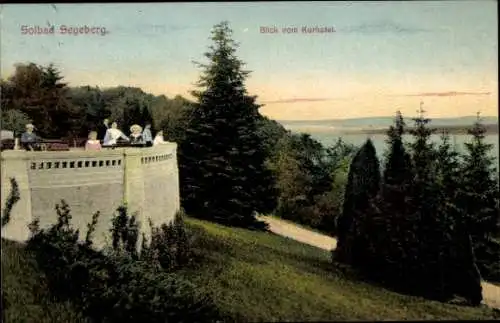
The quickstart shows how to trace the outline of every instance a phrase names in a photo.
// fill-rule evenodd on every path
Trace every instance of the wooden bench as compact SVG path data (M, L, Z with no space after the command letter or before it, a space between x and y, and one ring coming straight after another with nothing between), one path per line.
M68 138L64 138L61 140L65 142L71 147L77 148L81 148L85 147L86 141L87 143L88 138L82 137L71 138L67 137Z
M40 143L41 149L45 151L69 151L69 144L66 142L62 140L42 140Z

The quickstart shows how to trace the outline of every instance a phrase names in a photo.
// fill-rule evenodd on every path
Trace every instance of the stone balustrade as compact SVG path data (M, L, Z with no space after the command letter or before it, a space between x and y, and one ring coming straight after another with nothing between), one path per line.
M100 151L88 151L77 149L66 151L50 151L34 152L15 150L6 150L1 152L1 185L2 209L11 190L9 178L15 178L19 186L21 199L13 208L11 222L2 229L2 236L9 239L24 241L29 238L28 224L38 217L42 228L55 223L57 216L54 206L64 199L71 208L73 226L80 229L81 238L85 237L87 226L95 212L100 211L100 216L94 237L96 246L103 246L109 239L109 231L112 217L118 207L125 204L128 208L131 214L135 214L141 225L141 231L150 236L148 218L156 225L171 221L180 206L178 173L176 152L177 146L174 142L147 148L126 148L104 149Z

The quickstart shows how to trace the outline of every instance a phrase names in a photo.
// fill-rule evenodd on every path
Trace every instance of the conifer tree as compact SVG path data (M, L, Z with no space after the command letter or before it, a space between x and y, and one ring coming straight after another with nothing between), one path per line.
M389 146L389 148L384 169L383 177L384 181L384 187L387 189L392 189L400 185L405 184L407 185L412 176L411 175L411 162L409 154L406 151L403 139L403 135L406 131L406 124L400 111L398 111L395 118L394 123L389 129L387 142Z
M185 138L179 147L179 163L182 205L188 214L238 226L251 226L255 224L254 212L268 212L263 209L269 196L268 192L272 185L272 178L265 166L266 153L257 131L257 122L261 117L258 111L259 106L255 102L255 97L249 96L244 84L249 72L242 70L243 64L235 55L237 45L231 38L231 30L226 21L215 26L211 38L214 43L205 55L210 61L208 65L199 64L204 70L198 85L201 89L192 93L197 99Z
M402 115L398 110L395 118L394 125L389 128L387 141L389 148L385 163L381 193L372 221L373 231L378 233L369 237L374 260L373 266L380 266L380 273L386 279L391 280L397 283L406 281L404 277L407 259L411 250L410 246L414 244L417 239L416 230L410 217L411 203L411 191L413 179L412 168L410 156L406 151L402 136L406 131L406 125Z
M349 263L355 266L360 266L368 256L367 228L366 221L368 220L371 203L378 193L380 188L380 167L375 148L371 139L368 139L355 156L352 161L350 166L344 200L343 211L342 215L338 218L338 242L336 251L338 260Z
M463 158L463 164L461 169L462 181L459 200L459 208L462 210L466 227L470 233L478 267L482 275L487 278L500 276L500 271L498 268L498 259L500 259L500 246L492 237L498 234L499 208L498 204L499 192L497 172L494 167L494 160L490 153L493 145L485 143L485 138L486 128L482 125L478 112L478 117L473 127L469 132L472 137L471 142L465 144L466 152Z
M450 136L444 131L437 152L437 174L436 181L438 197L440 202L437 209L437 218L436 229L442 232L440 245L436 245L440 252L438 262L439 293L442 298L449 298L454 294L464 297L474 304L479 304L482 299L481 277L477 266L471 239L464 220L463 211L458 207L460 196L459 189L461 185L461 167L458 152L450 145Z
M468 130L468 134L472 136L472 141L464 144L467 152L465 156L462 170L463 182L463 194L461 198L463 208L468 216L467 223L474 241L475 240L480 240L486 237L491 236L498 232L498 202L499 192L497 175L497 171L494 166L494 159L490 154L493 145L485 142L485 136L486 130L481 122L478 112L478 117L472 129Z
M412 160L414 177L412 193L412 198L414 201L411 212L413 216L414 223L417 227L418 245L418 249L411 267L420 278L420 281L416 280L417 286L421 287L425 293L435 296L439 294L443 283L444 276L439 273L444 269L443 242L443 227L437 212L441 202L439 198L440 196L436 182L436 152L434 144L429 140L434 131L429 128L430 119L424 117L425 112L423 108L423 102L421 102L417 117L413 119L415 124L414 128L409 132L413 137L413 141L410 145Z

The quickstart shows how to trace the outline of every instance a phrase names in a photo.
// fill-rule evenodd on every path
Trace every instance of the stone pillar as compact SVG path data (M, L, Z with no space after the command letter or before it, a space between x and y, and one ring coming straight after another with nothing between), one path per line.
M139 247L142 240L142 233L144 229L148 224L144 214L144 204L145 198L144 193L144 183L142 163L142 148L124 148L124 197L123 201L127 208L129 217L135 215L136 219L139 223L139 230L140 234L139 239Z
M177 151L177 147L178 147L176 143L173 143L172 155L172 159L173 167L174 170L172 178L174 183L172 185L173 191L171 196L175 199L174 200L175 210L180 210L180 190L179 175L178 166Z

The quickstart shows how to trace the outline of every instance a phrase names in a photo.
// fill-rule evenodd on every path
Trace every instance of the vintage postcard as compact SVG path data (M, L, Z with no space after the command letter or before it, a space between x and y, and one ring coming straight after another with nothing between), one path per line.
M498 5L494 0L398 1L106 3L0 4L0 57L2 260L2 322L261 322L283 321L500 319L500 240L498 98Z

